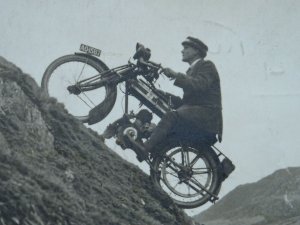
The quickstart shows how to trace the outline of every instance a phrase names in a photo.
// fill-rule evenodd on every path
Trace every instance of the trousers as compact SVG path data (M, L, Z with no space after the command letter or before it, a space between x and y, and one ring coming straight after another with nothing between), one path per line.
M172 134L173 131L174 133L174 128L178 126L180 120L177 112L175 111L170 111L165 114L160 121L156 127L153 131L150 137L144 144L145 150L149 152L151 152L155 151L156 147L163 143L167 139L168 135Z

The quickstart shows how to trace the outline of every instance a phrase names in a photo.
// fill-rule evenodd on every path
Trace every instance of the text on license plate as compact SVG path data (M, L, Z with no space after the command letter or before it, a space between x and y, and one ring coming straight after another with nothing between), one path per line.
M84 44L81 44L80 47L80 51L86 52L86 53L97 56L99 57L101 53L101 50L94 48Z

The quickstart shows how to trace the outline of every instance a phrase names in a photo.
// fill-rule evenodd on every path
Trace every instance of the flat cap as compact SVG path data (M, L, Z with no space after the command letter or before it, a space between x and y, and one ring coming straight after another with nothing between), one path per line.
M206 46L201 40L200 40L196 38L192 37L188 36L190 37L185 38L187 39L182 42L182 45L187 45L197 49L206 54L208 50L207 44Z

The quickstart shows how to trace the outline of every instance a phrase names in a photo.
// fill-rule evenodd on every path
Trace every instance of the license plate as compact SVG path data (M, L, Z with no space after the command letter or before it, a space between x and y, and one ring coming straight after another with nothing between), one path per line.
M85 52L89 54L94 55L98 57L100 56L101 52L101 50L97 49L87 45L83 44L81 44L80 47L80 51Z

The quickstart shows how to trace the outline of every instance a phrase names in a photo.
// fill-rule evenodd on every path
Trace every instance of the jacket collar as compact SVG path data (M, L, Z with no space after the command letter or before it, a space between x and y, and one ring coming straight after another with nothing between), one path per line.
M198 62L201 62L201 64L204 60L202 58L198 58L200 59L197 59L191 64L186 73L188 74L186 75L190 75L193 69Z
M189 69L192 69L196 64L198 62L204 60L201 58L196 59L190 66Z

